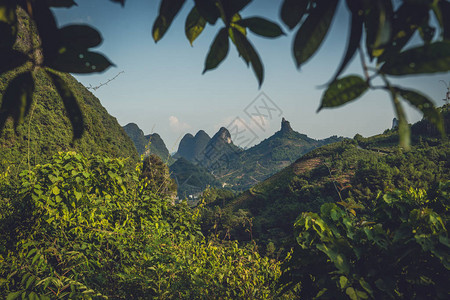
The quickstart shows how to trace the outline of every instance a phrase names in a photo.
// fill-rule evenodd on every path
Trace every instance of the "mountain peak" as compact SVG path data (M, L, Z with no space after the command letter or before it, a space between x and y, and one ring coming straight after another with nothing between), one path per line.
M280 131L284 133L284 132L288 133L286 132L292 132L293 130L290 125L290 123L291 122L287 121L283 116L281 124L281 129Z
M231 135L229 131L224 127L221 127L214 137L212 138L220 139L226 143L227 144L231 144L232 142Z

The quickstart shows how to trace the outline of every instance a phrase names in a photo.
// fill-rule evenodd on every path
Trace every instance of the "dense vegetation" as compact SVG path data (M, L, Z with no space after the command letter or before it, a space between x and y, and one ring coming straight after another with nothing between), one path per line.
M186 299L207 298L271 298L275 296L277 278L281 275L279 263L260 256L257 252L241 248L235 242L224 245L214 244L204 240L197 221L199 214L198 209L189 209L185 204L173 205L171 198L159 193L157 197L153 190L147 187L153 183L143 178L140 169L127 173L123 160L92 156L86 157L73 152L60 152L49 163L21 172L20 181L9 180L8 174L3 174L0 183L0 298L57 299L107 298L120 299L155 298L182 298Z

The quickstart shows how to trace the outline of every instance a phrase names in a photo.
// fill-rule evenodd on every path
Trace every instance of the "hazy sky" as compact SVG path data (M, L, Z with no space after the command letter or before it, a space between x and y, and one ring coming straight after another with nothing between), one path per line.
M179 140L186 133L194 134L202 128L211 136L222 126L232 129L237 125L247 130L247 138L235 143L244 146L255 144L279 130L282 116L289 120L293 129L314 138L323 138L333 135L352 137L357 133L367 136L379 133L390 127L394 113L388 94L380 91L370 91L357 101L340 108L324 110L316 114L324 88L318 88L328 81L337 69L345 49L348 31L348 14L344 6L339 7L339 13L321 49L300 71L296 69L292 55L292 42L295 31L289 32L288 27L282 27L288 35L275 39L265 39L248 32L248 37L259 53L265 68L265 80L260 90L252 70L245 65L231 43L227 58L218 68L202 75L205 60L210 44L221 25L220 19L214 27L208 26L191 47L184 34L184 23L187 15L193 5L193 1L187 1L164 38L155 45L150 34L158 9L160 0L127 0L124 8L105 0L76 0L78 7L67 9L54 9L59 25L75 23L87 23L95 27L103 34L104 43L94 50L104 53L116 66L99 75L75 76L85 86L96 86L124 71L115 80L93 92L110 113L123 125L133 121L147 134L156 132L162 136L170 152L176 151ZM426 94L439 105L443 104L443 99L447 90L441 80L450 82L449 72L430 76L412 76L396 83L418 90ZM282 1L268 0L256 0L243 11L243 17L261 15L280 24L279 11ZM359 57L355 58L345 74L362 74ZM409 122L415 122L422 116L413 108L407 107ZM254 117L256 107L266 118Z

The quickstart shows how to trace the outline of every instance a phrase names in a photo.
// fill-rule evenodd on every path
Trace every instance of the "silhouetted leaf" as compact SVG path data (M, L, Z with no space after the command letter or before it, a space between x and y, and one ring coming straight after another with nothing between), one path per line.
M323 108L340 106L358 98L368 90L369 86L366 81L362 78L358 76L354 75L350 75L341 79L339 79L331 83L325 92L322 98L320 106L318 110L319 111Z
M61 42L64 46L69 46L72 48L82 49L86 49L94 47L100 45L103 39L98 31L91 27L86 25L71 25L63 27L59 30Z
M206 24L206 20L200 15L196 7L193 7L193 8L190 12L186 20L185 27L185 33L191 45L192 45L195 39L200 35L204 28Z
M217 1L213 0L194 0L197 9L201 16L209 23L213 25L215 24L217 20L220 16L220 12L218 8L215 3Z
M395 91L404 99L421 111L424 115L424 117L434 124L444 138L445 133L444 122L442 116L439 111L434 105L435 104L424 95L416 91L404 89L399 87L394 87Z
M284 35L284 33L278 24L272 22L268 20L258 17L252 17L250 18L242 19L235 23L247 28L254 33L261 36L274 38L279 36Z
M153 25L152 34L154 41L157 42L163 37L167 30L170 26L174 18L178 13L186 0L162 0L160 6L159 10L159 14L155 21Z
M28 57L23 53L15 50L5 49L0 48L0 74L6 72L22 65L28 60Z
M311 11L309 15L298 31L294 40L293 51L297 67L299 68L301 64L305 62L317 51L325 37L331 24L338 1L336 0L318 0L316 6Z
M224 0L226 1L221 1L221 4L226 18L225 23L228 24L232 21L233 16L240 12L241 10L251 2L251 0Z
M383 73L393 75L400 75L421 74L441 72L446 72L450 70L450 42L437 42L413 48L405 51L391 58L381 67L380 72Z
M360 44L362 36L363 18L356 12L352 12L351 21L350 34L348 43L345 55L341 64L332 80L335 81L339 76L354 56Z
M309 1L305 0L285 0L282 5L281 12L281 18L284 23L292 30L299 23L303 16L306 12L308 4Z
M120 3L123 7L125 3L125 0L109 0L116 3Z
M47 68L46 72L50 77L58 93L62 99L65 108L73 129L73 135L74 139L81 138L84 131L84 125L83 116L81 110L75 97L73 93L70 89L65 81L55 72Z
M428 17L428 11L426 7L420 6L416 3L405 2L396 10L391 26L392 28L391 39L388 44L384 45L384 51L377 59L377 63L385 62L388 58L398 54L411 39L417 28L418 24L423 24Z
M438 5L441 12L442 17L443 29L443 35L444 39L450 39L450 3L447 1L439 1Z
M77 3L76 4L74 0L46 0L49 7L62 7L69 8L75 5L76 6L78 6Z
M235 38L235 44L237 48L239 53L247 63L249 61L258 80L259 86L260 88L264 79L264 69L260 58L258 54L254 48L251 44L247 39L245 35L238 30L234 28L232 28L233 33Z
M32 5L32 17L34 20L38 30L41 41L44 57L45 62L51 62L57 55L61 45L60 40L59 33L54 16L44 1L33 1L31 5Z
M21 123L27 115L30 109L32 102L32 97L34 90L34 83L31 72L26 72L20 74L11 81L6 89L2 99L0 110L0 132L2 131L8 118L12 117L14 121L14 126L15 128Z
M398 120L399 146L405 149L405 150L409 150L410 148L410 128L408 123L402 106L397 96L397 93L395 89L391 89L390 91L392 98L392 99Z
M89 73L102 72L108 68L113 65L108 59L101 54L85 50L79 50L66 48L64 52L58 55L52 63L47 65L48 66L54 69L62 72L73 73Z
M205 62L205 67L203 73L207 71L215 68L224 60L227 55L229 48L229 43L227 29L223 27L218 33L215 38L211 46Z
M0 0L0 48L10 48L15 42L17 34L17 22L16 9L14 1L6 0Z
M370 58L377 57L382 54L382 46L389 42L391 35L391 21L393 13L392 5L391 0L381 0L377 1L369 1L368 13L365 18L366 38L366 43L367 53L369 54Z

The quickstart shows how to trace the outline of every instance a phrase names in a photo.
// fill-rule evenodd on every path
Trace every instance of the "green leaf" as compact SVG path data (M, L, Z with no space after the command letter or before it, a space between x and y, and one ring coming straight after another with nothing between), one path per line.
M17 292L9 293L6 299L7 300L14 300L18 298L21 294L24 291L15 291Z
M56 186L55 185L52 189L52 193L55 195L59 195L60 191L60 189Z
M207 71L215 68L224 60L227 55L229 48L229 43L227 29L223 27L216 36L211 46L205 62L205 67L203 73Z
M334 15L338 1L336 0L318 0L316 7L313 8L305 21L299 29L294 39L293 52L295 58L296 64L298 68L312 56L318 49L322 43L328 31Z
M65 8L69 8L73 6L78 6L76 2L73 0L46 0L48 6L51 7L55 7L59 8L63 7Z
M368 90L369 86L366 81L362 78L358 76L354 75L350 75L341 79L336 80L329 85L322 98L320 106L318 110L319 112L322 108L331 107L335 107L340 106L356 99L362 95Z
M16 9L15 1L5 0L0 0L0 38L1 36L0 45L0 49L4 48L8 48L12 47L16 40L18 30L17 26L17 22Z
M264 79L264 69L260 58L258 54L254 48L251 44L247 39L245 35L238 30L234 28L232 28L235 40L235 44L237 48L239 53L245 61L250 62L253 70L258 80L259 86L260 88Z
M33 1L31 3L33 16L32 17L37 27L43 51L44 56L44 60L46 64L52 61L56 57L61 46L59 37L59 33L54 15L44 1Z
M6 120L10 117L12 117L14 121L14 126L16 129L18 125L23 122L29 111L33 100L32 96L34 92L34 83L33 78L31 72L25 72L20 74L11 81L8 86L2 98L2 103L0 109L0 133L5 126Z
M73 129L73 135L74 139L81 138L84 131L84 122L82 113L80 108L74 95L66 83L58 74L48 68L46 71L55 86L58 93L61 97Z
M340 66L332 80L335 81L339 76L354 56L360 44L362 36L363 22L362 18L358 12L352 12L350 30L350 34L347 47L346 52Z
M441 12L443 25L443 38L447 40L450 40L450 3L447 1L439 1L438 5Z
M391 89L390 91L396 114L398 118L399 124L398 128L399 138L399 145L406 150L410 150L410 128L408 123L402 106L399 100L398 101L397 93L395 89Z
M442 116L439 110L435 107L433 102L424 95L416 91L404 89L399 87L394 87L395 91L404 99L421 111L424 115L425 118L429 120L433 124L434 124L439 131L444 138L445 136L445 132L444 121Z
M225 23L228 24L232 22L233 17L237 14L252 1L250 0L225 0L227 1L222 1L220 2L224 12L225 16Z
M380 0L378 1L371 1L365 2L369 5L366 8L367 13L365 17L366 39L366 46L367 52L371 58L376 57L382 54L382 50L380 48L386 44L390 40L391 34L391 21L393 13L392 10L393 10L391 0Z
M24 64L28 59L28 57L23 53L15 50L9 49L1 49L0 47L0 74L1 74L10 70L12 70Z
M80 49L86 49L94 47L100 45L103 39L98 31L91 27L86 25L70 25L59 29L60 36L62 44L71 48Z
M247 28L254 33L261 36L273 38L278 37L285 34L284 33L281 28L277 24L262 18L258 17L252 17L250 18L242 19L237 22L239 25Z
M309 1L305 0L284 0L281 10L281 18L284 23L292 30L299 23L303 16L306 12L308 4Z
M342 289L346 288L348 284L348 280L347 277L343 276L340 276L339 282L340 284L341 289Z
M160 6L159 10L159 14L156 19L153 25L152 31L152 35L155 42L157 42L162 39L162 38L170 26L173 20L180 10L185 2L185 0L162 0Z
M413 48L405 51L391 58L381 67L380 72L385 74L394 75L429 74L427 73L448 72L450 69L450 42L445 41L443 42L437 42Z
M194 41L201 33L205 27L206 23L206 21L199 13L196 7L193 7L193 8L190 12L186 20L185 27L185 32L186 36L190 43L192 45Z
M122 7L124 6L125 2L125 0L109 0L116 3L120 3Z
M348 287L346 290L346 294L348 295L351 300L357 300L359 299L356 293L356 292L353 287Z
M52 63L46 64L51 68L62 72L83 74L90 73L97 73L102 72L107 69L113 65L106 57L99 53L85 50L78 50L70 48L66 48L64 52L60 53Z
M212 25L214 25L219 17L220 17L220 12L216 4L216 0L194 0L196 8L200 14L206 21Z

